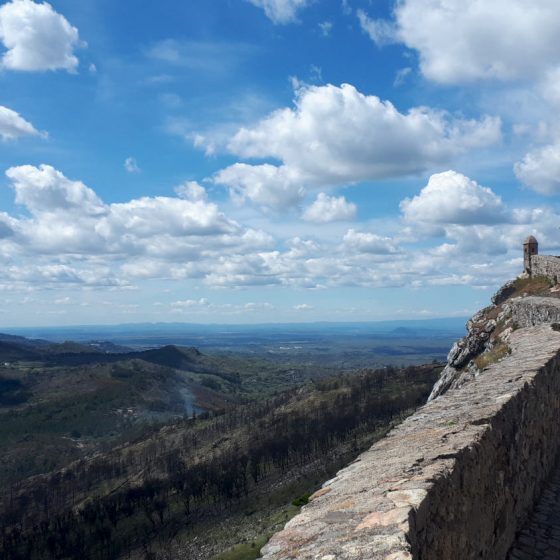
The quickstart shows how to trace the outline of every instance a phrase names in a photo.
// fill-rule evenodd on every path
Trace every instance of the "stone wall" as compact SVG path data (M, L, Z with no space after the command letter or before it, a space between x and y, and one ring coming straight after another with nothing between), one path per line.
M528 296L529 297L515 298L509 301L508 304L514 324L519 327L528 327L538 325L545 323L560 323L560 298Z
M560 280L560 257L544 255L533 255L531 258L531 275L536 276L540 275L548 277L556 283Z
M269 560L344 560L348 559L389 560L461 560L472 559L501 560L505 558L516 531L524 522L553 466L560 442L560 333L545 325L514 331L510 337L511 354L459 389L452 390L424 406L318 491L302 512L288 523L283 531L275 535L263 550L263 558Z

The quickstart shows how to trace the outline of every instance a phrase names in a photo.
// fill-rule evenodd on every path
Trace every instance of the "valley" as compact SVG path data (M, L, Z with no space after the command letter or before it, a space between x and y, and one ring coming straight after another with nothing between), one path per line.
M291 349L282 334L263 343L237 344L226 338L220 348L214 338L212 349L168 344L158 347L128 346L124 340L59 342L0 334L0 559L87 558L98 560L123 558L254 559L270 534L279 529L321 484L424 402L441 369L438 336L423 346L427 336L400 329L395 333L367 337L366 332L349 346L340 332L291 335L306 352ZM403 360L400 366L349 368L350 363L359 363L379 350ZM269 352L272 347L285 348L280 355Z

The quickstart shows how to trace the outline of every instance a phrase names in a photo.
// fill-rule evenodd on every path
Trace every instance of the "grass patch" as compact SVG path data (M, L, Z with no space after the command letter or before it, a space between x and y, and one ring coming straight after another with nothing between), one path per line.
M293 506L300 507L309 503L310 493L306 493L291 502Z
M508 345L502 342L498 342L493 348L482 354L475 359L475 364L478 369L482 370L495 363L510 353L510 349Z
M214 560L255 560L260 557L260 550L268 541L271 535L265 535L256 539L249 543L238 544L214 558Z
M550 289L552 286L550 279L545 276L534 276L536 277L524 278L519 278L514 281L514 293L509 297L517 297L524 294L533 295L550 295Z

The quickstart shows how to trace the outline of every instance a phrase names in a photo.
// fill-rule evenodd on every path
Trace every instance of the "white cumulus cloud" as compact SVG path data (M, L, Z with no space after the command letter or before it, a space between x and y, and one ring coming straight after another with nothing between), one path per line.
M506 210L501 198L494 193L491 189L481 186L474 180L452 170L432 175L427 184L416 197L402 201L400 206L405 218L412 222L423 222L435 224L490 224L502 222L506 219Z
M13 140L25 136L41 136L45 137L47 133L42 133L35 129L33 125L22 117L15 111L0 105L0 137L3 140Z
M525 0L402 0L397 3L392 21L374 20L362 14L360 18L363 27L378 44L399 40L419 53L421 71L429 79L443 83L460 83L483 79L513 80L533 78L543 74L549 67L560 63L560 52L557 47L557 39L560 32L560 13L556 0L540 0L536 2Z
M394 253L398 250L394 242L391 238L382 236L369 232L359 232L349 228L343 239L345 248L361 253L386 254Z
M355 204L348 202L344 196L336 197L328 195L324 193L319 193L316 199L304 212L302 216L304 220L319 223L326 223L336 221L346 221L354 219L356 215L357 208Z
M59 171L48 165L36 167L28 165L10 168L6 173L16 194L16 202L26 208L30 216L17 218L0 213L0 236L8 240L20 254L38 254L81 255L85 258L95 255L106 255L116 259L138 256L165 262L211 261L226 250L243 252L270 247L271 237L260 231L244 228L224 215L216 205L200 197L193 199L170 197L144 197L120 203L106 204L88 187L81 182L68 179ZM167 275L170 268L151 263L142 267L157 276L163 269ZM143 274L137 267L129 270L135 275ZM193 274L204 274L205 265L201 270L191 270Z
M298 193L301 187L335 185L407 175L419 172L436 164L440 165L472 149L490 145L501 139L501 119L487 116L477 120L458 118L445 112L417 106L402 114L389 102L372 95L365 95L348 83L339 87L331 85L306 87L298 91L294 107L277 110L251 128L242 128L231 139L228 147L231 152L245 158L273 158L283 162L281 166L237 164L219 173L218 182L225 184L253 199L258 198L266 191L266 198L283 198L295 204L299 199Z
M55 11L49 3L37 3L30 0L11 0L0 7L0 40L6 49L2 56L1 67L11 70L30 71L41 71L61 69L74 73L79 63L78 59L74 53L74 49L80 46L79 33L63 16Z
M252 165L241 163L237 163L218 172L214 178L216 183L228 186L234 198L241 200L248 199L259 205L280 210L296 205L302 200L304 194L303 181L298 170L285 166L275 166L270 164Z
M195 202L198 201L205 201L207 198L207 194L206 189L195 181L187 181L175 188L176 194L181 198Z
M519 180L537 192L550 195L560 193L560 142L533 150L527 153L523 159L515 164L514 169L515 173Z
M32 214L37 215L45 213L54 213L60 211L79 211L80 214L97 215L104 213L104 206L93 190L89 188L81 182L69 180L59 171L48 165L42 165L38 167L27 165L9 168L6 172L7 177L12 180L12 185L16 193L16 202L26 207Z
M296 20L298 11L311 3L311 0L247 0L252 4L264 10L267 17L273 22L277 24L284 24L292 22Z

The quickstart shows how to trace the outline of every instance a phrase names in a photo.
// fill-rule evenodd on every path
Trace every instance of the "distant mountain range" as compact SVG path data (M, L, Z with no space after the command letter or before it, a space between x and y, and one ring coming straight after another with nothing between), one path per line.
M326 334L376 334L413 336L442 335L463 336L467 317L453 317L412 320L392 320L365 322L325 322L291 323L239 324L154 323L142 323L107 325L90 325L4 328L4 330L14 335L60 342L70 339L77 341L87 341L90 346L96 343L91 341L107 340L113 342L143 339L153 339L156 345L161 339L183 337L196 339L207 338L243 336L259 337L305 334L321 335Z

